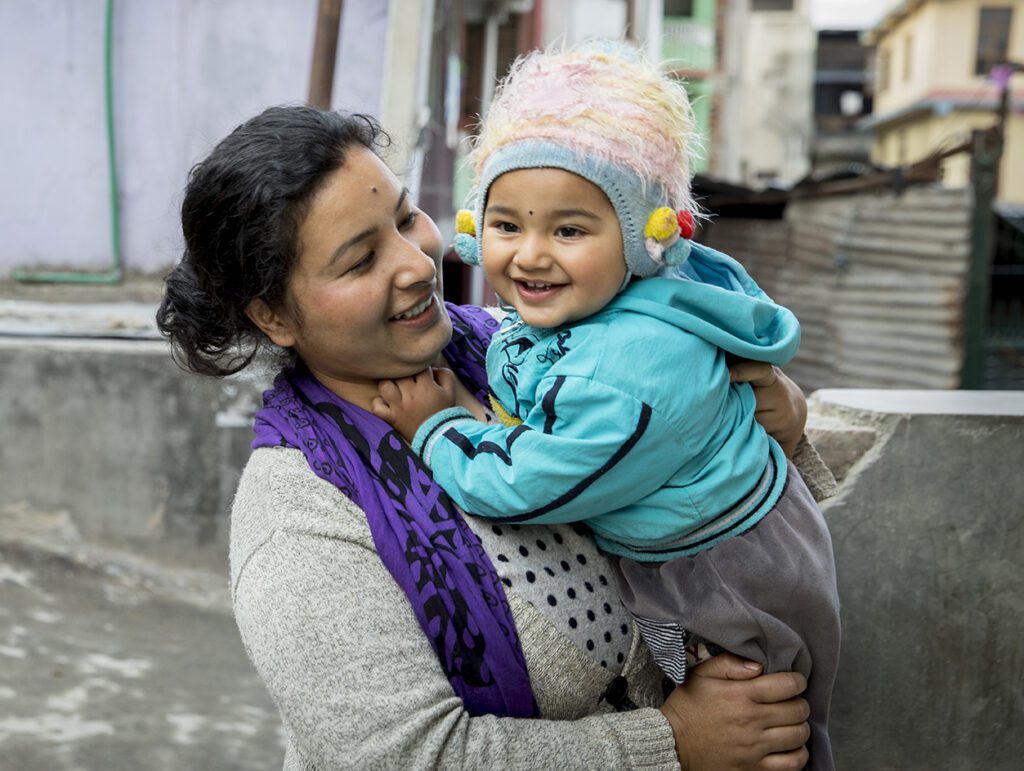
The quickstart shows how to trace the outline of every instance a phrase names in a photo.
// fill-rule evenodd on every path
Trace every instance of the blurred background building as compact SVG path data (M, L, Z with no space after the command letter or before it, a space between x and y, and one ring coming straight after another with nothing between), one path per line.
M967 141L973 130L992 126L994 117L1005 122L1003 152L997 199L1024 205L1024 76L1016 77L1012 88L992 75L997 65L1024 60L1024 2L1017 0L910 0L897 4L881 22L867 32L863 39L874 51L874 112L861 126L873 136L872 158L886 166L899 166L921 159L935 150ZM963 154L943 161L943 182L953 188L969 184L969 158ZM1001 91L1007 91L1008 98L1000 113Z
M181 254L177 208L188 169L234 126L270 104L307 102L376 115L394 138L388 160L449 238L456 210L466 202L471 179L463 160L480 114L515 56L535 48L599 37L630 39L666 64L690 91L703 146L694 188L716 220L703 237L721 239L746 260L800 253L795 202L885 192L898 196L907 185L939 185L962 193L956 216L927 227L910 214L865 242L876 222L859 222L870 205L851 196L841 217L829 216L811 244L841 269L857 263L856 253L835 240L845 231L857 232L869 259L910 268L922 302L934 307L944 338L920 355L943 374L918 383L936 388L957 385L966 369L984 369L972 356L996 339L1023 378L1024 306L1024 76L1015 69L1024 57L1024 0L359 0L221 0L215 3L169 3L162 0L45 0L0 5L0 67L19 76L4 78L4 174L0 179L0 279L117 284L125 275L160 276ZM956 255L957 282L931 295L916 273L932 263L900 262L900 249L923 250ZM480 270L467 269L450 255L443 270L450 298L478 302L492 300ZM886 362L872 361L874 383L899 383L901 354L893 352ZM832 383L852 372L819 368L803 383L809 388ZM873 308L865 349L898 331L880 324ZM825 336L815 361L844 360L835 337ZM808 335L843 325L809 310ZM796 271L779 292L802 291L814 272ZM770 249L752 235L776 227ZM960 222L954 234L942 230L951 221Z

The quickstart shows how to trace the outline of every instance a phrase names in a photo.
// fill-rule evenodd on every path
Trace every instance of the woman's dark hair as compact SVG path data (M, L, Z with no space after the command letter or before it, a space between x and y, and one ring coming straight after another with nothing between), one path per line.
M182 258L166 279L164 296L156 316L159 329L172 343L175 361L184 368L203 375L224 376L238 372L250 363L262 344L270 342L244 312L251 301L258 298L274 309L284 308L288 280L297 258L298 231L311 200L328 175L342 166L348 149L357 144L376 152L388 143L388 137L370 116L332 112L305 106L272 107L238 127L189 173L181 214L185 246Z

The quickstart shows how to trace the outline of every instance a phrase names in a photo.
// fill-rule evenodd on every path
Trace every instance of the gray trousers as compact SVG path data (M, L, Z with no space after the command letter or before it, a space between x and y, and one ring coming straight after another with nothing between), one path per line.
M838 660L840 637L839 606L832 543L824 518L795 467L790 463L785 491L774 509L752 529L690 557L676 558L663 563L644 563L626 559L618 560L623 603L636 617L657 661L667 657L662 669L671 670L683 651L667 651L659 643L671 637L656 631L683 630L740 656L763 663L766 672L797 671L807 676L808 686L804 696L810 704L809 769L834 769L828 731L828 715Z

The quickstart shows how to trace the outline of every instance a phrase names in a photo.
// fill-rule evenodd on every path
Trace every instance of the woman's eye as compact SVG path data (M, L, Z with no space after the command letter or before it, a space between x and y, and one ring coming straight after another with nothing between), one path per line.
M419 211L413 208L401 221L399 224L399 230L405 230L412 227L418 219Z
M349 268L348 272L360 272L368 268L372 263L375 257L375 252L371 251L356 263Z

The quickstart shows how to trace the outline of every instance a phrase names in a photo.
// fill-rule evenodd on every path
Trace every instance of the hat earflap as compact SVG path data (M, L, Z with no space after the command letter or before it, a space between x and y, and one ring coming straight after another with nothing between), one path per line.
M668 207L659 207L652 212L648 218L644 231L646 251L653 261L660 265L675 266L684 263L689 256L692 246L691 239L694 233L694 219L689 211L676 211Z
M478 243L476 237L476 229L473 215L469 210L461 209L456 213L456 234L452 245L461 260L467 265L480 266L482 262Z

